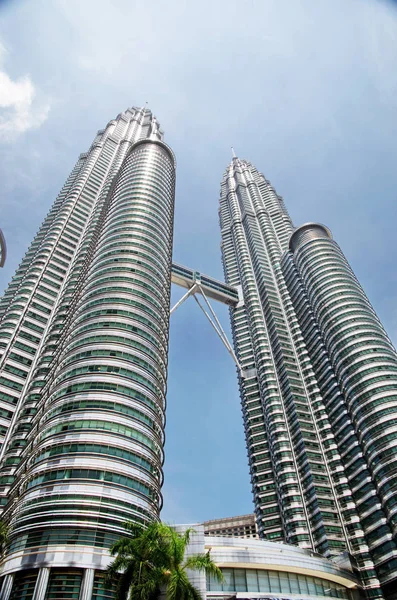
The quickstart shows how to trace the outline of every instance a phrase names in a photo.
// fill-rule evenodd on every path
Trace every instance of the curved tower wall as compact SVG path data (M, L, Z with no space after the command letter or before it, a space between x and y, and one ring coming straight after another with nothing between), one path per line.
M392 539L392 524L386 504L378 493L378 485L374 478L375 472L360 454L362 434L358 435L355 412L343 408L348 383L359 385L356 373L346 373L346 363L339 369L327 341L320 316L328 315L326 303L320 301L316 311L313 302L320 288L331 293L332 286L326 276L319 274L324 257L317 255L317 248L336 247L329 230L322 225L311 223L295 230L284 204L268 181L247 161L234 158L222 180L219 212L222 240L222 257L227 284L243 287L244 306L230 310L234 344L239 363L251 375L239 382L256 517L260 536L270 540L280 540L314 550L326 556L335 556L346 551L353 556L369 598L383 598L380 583L386 585L395 577L394 566L395 543ZM361 290L358 310L369 311L379 334L384 331ZM382 343L392 363L395 354L386 335ZM372 425L374 435L379 423L366 421L367 428ZM350 268L348 277L358 285ZM392 366L388 371L381 371L387 376L394 371ZM314 249L304 262L309 247ZM374 441L366 441L372 449ZM373 363L367 369L377 368Z
M314 377L299 327L280 267L280 261L293 231L293 226L282 200L263 176L248 162L235 158L226 173L222 185L220 208L223 260L227 282L233 285L242 285L245 306L231 311L233 335L239 361L244 369L256 369L256 376L240 381L240 386L257 520L260 534L270 540L283 540L328 554L347 549L347 541L338 514L338 507L330 472L325 466L333 460L329 441L328 424L319 418L322 408L314 382ZM315 517L316 528L311 524Z
M397 420L397 354L381 323L340 248L330 235L324 235L321 226L306 225L296 230L291 240L292 259L302 283L300 296L305 295L317 325L325 351L341 394L330 399L329 409L332 413L333 427L357 508L366 531L369 550L378 568L382 581L386 583L397 578L397 551L395 543L397 516L396 424ZM311 228L311 236L306 235Z
M97 240L109 202L110 192L123 161L133 142L149 136L153 130L161 137L156 120L148 110L128 109L98 132L88 152L81 155L20 265L0 302L0 508L7 504L7 495L30 429L31 419L37 409L36 405L53 373L52 364L58 355L77 303L83 282L91 263Z
M9 551L3 567L3 587L12 589L11 598L26 584L50 593L70 577L85 598L104 585L99 573L109 564L109 546L124 533L125 520L141 523L158 518L162 503L161 495L163 455L175 177L175 161L172 152L161 140L162 134L150 111L131 111L131 120L118 119L123 125L114 164L108 164L106 171L112 174L84 225L84 231L41 345L27 385L17 405L18 418L9 434L2 465L8 481L4 518L11 524Z

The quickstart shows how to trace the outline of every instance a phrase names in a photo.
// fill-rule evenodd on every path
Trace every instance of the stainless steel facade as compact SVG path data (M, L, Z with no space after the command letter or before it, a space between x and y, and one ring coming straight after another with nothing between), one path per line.
M2 568L3 584L0 598L37 599L57 597L57 588L65 590L63 598L98 599L104 597L102 571L109 562L108 546L123 534L126 519L142 523L159 516L162 503L161 496L165 410L175 182L175 161L172 151L164 144L158 122L149 110L132 108L125 111L98 133L89 151L81 156L23 260L1 302L0 343L1 348L0 399L2 446L1 452L0 491L4 519L11 524L10 547Z
M295 230L282 199L261 173L249 162L234 158L226 171L221 185L220 218L223 263L227 284L243 289L244 305L230 310L235 351L243 370L252 373L252 377L239 379L249 461L257 522L260 535L269 540L282 540L332 557L347 551L352 556L369 598L392 598L397 588L396 506L397 474L396 466L397 354L345 258L326 227L310 223Z

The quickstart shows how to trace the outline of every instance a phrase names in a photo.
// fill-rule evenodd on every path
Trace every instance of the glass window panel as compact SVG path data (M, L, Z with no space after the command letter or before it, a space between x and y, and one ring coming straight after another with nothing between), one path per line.
M307 579L305 576L301 575L300 574L299 579L300 593L309 593L309 589Z
M321 580L317 578L315 578L314 583L315 581L316 592L319 594L324 594L324 588L323 584Z
M234 569L235 586L235 590L239 592L247 591L246 573L245 569Z
M37 570L33 571L29 571L21 572L17 573L15 577L11 594L10 600L30 600L32 599L37 577Z
M225 591L235 591L233 570L231 569L225 569L223 570L224 580L225 580L222 586L222 590Z
M289 579L290 589L291 593L300 593L301 590L299 584L299 579L297 574L291 573L289 575Z
M316 593L316 588L314 580L312 577L306 577L306 579L308 586L308 593L315 595Z
M115 585L108 586L110 584L104 585L104 578L102 574L95 573L95 576L93 590L92 600L115 600L116 596Z
M215 589L213 584L214 584L215 579L212 575L207 573L206 576L206 581L207 591L211 591Z
M269 574L270 590L272 592L281 592L281 588L280 583L279 576L278 572L274 571L269 571L268 574Z
M286 591L287 593L291 592L289 580L289 574L287 573L281 573L280 571L279 575L279 579L280 583L281 591L285 593Z
M255 592L259 592L258 578L257 571L253 569L249 569L246 571L247 585L247 591Z
M266 571L262 571L258 570L258 575L259 591L262 592L270 592L270 586L268 572Z

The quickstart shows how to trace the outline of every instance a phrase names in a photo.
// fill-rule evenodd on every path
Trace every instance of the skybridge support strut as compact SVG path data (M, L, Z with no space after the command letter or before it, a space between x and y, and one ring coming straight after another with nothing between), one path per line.
M197 285L196 284L191 287L174 306L170 311L170 315L189 297L194 294L197 289Z
M193 297L215 331L235 363L242 378L253 375L242 368L221 324L207 297L208 293L214 299L235 308L242 306L243 302L241 290L218 281L181 266L172 264L172 282L189 289L173 307L170 312L171 315L185 300L191 296ZM199 299L197 295L201 295L208 309L208 312Z

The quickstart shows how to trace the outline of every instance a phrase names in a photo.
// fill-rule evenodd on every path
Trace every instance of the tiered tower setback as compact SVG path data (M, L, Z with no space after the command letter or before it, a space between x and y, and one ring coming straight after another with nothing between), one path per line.
M49 570L48 565L69 569L72 585L86 598L102 585L101 572L108 562L110 544L124 534L124 522L130 520L140 523L159 518L162 501L161 495L165 412L175 181L175 161L172 151L164 144L158 122L149 110L132 108L121 114L98 133L87 154L82 154L2 299L0 385L1 434L3 443L1 451L0 491L5 520L11 524L10 544L4 569L4 590L10 589L16 571L12 598L30 577L36 589L54 591L66 572Z
M379 583L387 597L396 583L397 573L396 521L397 483L395 429L397 414L397 354L343 254L326 227L310 223L295 230L282 199L261 173L250 162L234 157L222 180L219 215L222 239L222 255L226 282L234 287L242 286L244 305L230 310L235 352L244 372L252 373L251 377L239 377L243 415L257 522L261 537L311 548L327 557L349 552L359 572L369 598L383 597Z

